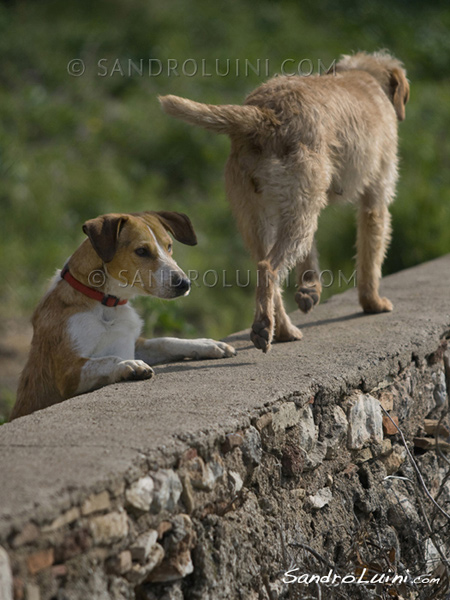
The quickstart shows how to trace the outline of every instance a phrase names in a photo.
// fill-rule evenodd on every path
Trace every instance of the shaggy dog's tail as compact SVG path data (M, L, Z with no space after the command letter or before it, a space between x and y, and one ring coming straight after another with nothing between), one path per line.
M267 127L278 124L275 114L270 110L250 105L213 105L200 103L172 95L158 97L164 111L168 114L185 121L190 124L196 125L211 131L232 135L233 133L238 134L251 135Z

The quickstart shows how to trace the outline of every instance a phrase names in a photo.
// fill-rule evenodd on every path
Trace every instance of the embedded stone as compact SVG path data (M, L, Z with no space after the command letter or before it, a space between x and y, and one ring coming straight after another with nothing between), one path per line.
M447 389L446 385L445 376L443 372L438 372L440 373L433 374L433 381L435 381L435 385L433 391L433 397L435 401L437 407L441 407L446 403L447 399Z
M373 458L373 454L370 448L363 448L363 449L359 451L354 459L357 464L361 464L370 460Z
M255 427L251 426L246 430L242 447L242 451L243 457L245 462L253 465L257 465L261 462L262 454L262 450L261 437L258 431Z
M106 569L108 573L122 575L128 572L133 566L132 561L132 556L130 550L126 550L121 552L116 556L109 559L106 564Z
M211 491L214 487L216 482L223 474L223 468L221 461L215 460L206 464L200 456L196 456L184 463L183 467L185 472L181 475L181 479L183 487L183 501L190 512L194 509L195 503L192 487L198 490Z
M297 428L298 430L298 442L301 448L303 448L306 452L310 452L314 447L317 441L317 429L315 425L312 408L310 404L309 404L298 410L299 419Z
M149 530L139 536L130 548L131 555L132 559L139 562L143 565L146 561L153 547L156 543L158 538L158 532L155 530Z
M84 502L81 508L81 513L85 516L93 513L102 511L109 510L110 506L110 499L108 491L103 491L103 492L89 496Z
M92 518L90 524L91 532L96 543L103 544L109 544L124 538L128 533L128 521L126 512L122 511L123 512L114 512L104 515Z
M393 410L394 404L394 396L392 392L382 392L382 393L379 400L382 407L388 412L392 410Z
M158 539L162 539L166 533L170 532L173 528L173 524L169 521L163 521L157 526Z
M306 490L302 488L297 488L290 490L290 494L294 499L303 500L306 496Z
M389 438L385 438L383 441L381 450L380 452L381 456L385 456L389 454L392 450L392 443L390 439Z
M54 552L53 548L49 548L44 550L39 551L28 556L27 563L28 569L31 575L34 575L43 570L51 566L54 562Z
M181 499L186 508L187 512L192 513L196 507L195 496L193 488L189 474L186 473L181 475L180 480L181 481L183 490L182 489Z
M126 579L131 583L137 585L146 580L153 570L160 565L163 560L165 553L163 547L157 543L153 545L153 546L147 558L147 561L144 565L136 564L126 573Z
M303 471L309 471L314 469L317 467L325 460L327 452L327 445L321 442L317 442L314 448L310 451L306 453L304 460L304 466Z
M219 480L223 477L224 473L224 464L222 459L218 453L213 453L211 461L207 465L207 469L210 470L210 475L209 475L212 487L211 486L211 490Z
M205 464L202 458L197 456L188 461L186 465L186 469L191 483L194 488L201 489L205 489L205 480L207 477Z
M398 433L397 427L398 427L399 420L397 416L393 415L391 415L391 419L387 416L386 415L382 417L382 421L383 431L385 435L394 435ZM394 423L391 422L393 421Z
M317 493L313 495L308 497L308 502L311 508L317 510L322 508L327 505L331 502L333 498L331 490L328 486L324 488L320 489Z
M331 412L324 421L321 426L321 434L327 447L326 456L327 459L333 459L337 457L341 451L341 444L347 436L348 421L346 416L341 407L336 405L331 408Z
M235 494L237 493L242 489L243 485L243 481L241 477L237 472L233 471L229 471L229 479L231 483L233 489L233 493Z
M263 415L258 419L256 420L255 424L255 428L260 432L266 427L272 423L272 414L269 412Z
M70 524L76 520L80 517L80 511L78 507L73 507L58 517L49 525L42 528L42 531L45 533L51 532L61 528L66 525Z
M281 405L278 410L274 409L272 416L272 427L274 431L279 433L284 432L288 428L295 426L299 421L302 417L302 412L298 410L296 404L293 402L288 402Z
M147 511L149 510L153 500L154 482L152 478L148 476L141 478L133 483L126 491L125 494L127 502L133 507L143 511Z
M226 436L225 440L221 447L223 453L228 453L236 447L241 446L244 440L242 434L238 433L231 433Z
M364 448L368 443L373 442L381 444L383 440L382 415L380 404L377 399L368 394L359 393L356 397L354 396L349 400L350 407L348 413L348 420L349 424L348 431L348 448L358 450Z
M177 474L172 469L161 469L153 476L154 488L153 501L151 506L152 512L157 513L163 510L173 511L182 493L182 484Z
M395 474L400 468L403 464L406 458L407 453L404 447L399 445L395 445L391 453L385 457L381 458L386 469L387 474L390 475Z

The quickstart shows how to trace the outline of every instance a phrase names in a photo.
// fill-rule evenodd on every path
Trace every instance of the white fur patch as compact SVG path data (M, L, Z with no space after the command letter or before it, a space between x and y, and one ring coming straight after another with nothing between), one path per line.
M68 319L68 333L77 352L83 358L98 358L110 356L115 356L124 359L134 359L135 343L142 329L142 321L132 307L127 304L122 306L112 307L106 307L98 303L92 310L74 315Z

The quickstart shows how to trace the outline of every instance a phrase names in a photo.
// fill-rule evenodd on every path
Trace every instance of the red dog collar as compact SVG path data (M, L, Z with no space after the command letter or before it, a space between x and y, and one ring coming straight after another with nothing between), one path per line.
M117 296L105 294L99 291L85 285L73 277L70 272L68 266L65 266L61 272L61 278L65 280L72 287L86 296L99 302L108 307L115 307L119 305L123 305L127 303L127 300L120 300Z

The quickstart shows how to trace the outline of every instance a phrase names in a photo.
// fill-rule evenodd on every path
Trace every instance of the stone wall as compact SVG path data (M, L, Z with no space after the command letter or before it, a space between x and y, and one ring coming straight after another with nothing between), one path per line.
M237 357L226 361L188 362L157 367L153 381L115 385L75 398L0 427L0 600L204 600L347 599L448 600L450 568L450 472L448 398L444 364L450 332L448 293L449 256L382 280L383 292L396 304L393 314L362 316L354 290L334 297L309 315L291 315L305 333L302 342L274 345L268 356L254 350L245 331L228 339L238 349ZM368 586L367 577L377 580ZM420 583L414 579L429 575Z
M299 583L283 584L304 573L327 575L331 568L343 576L369 565L375 570L413 576L428 573L441 578L441 585L397 586L398 598L446 598L445 564L438 551L450 557L450 523L441 514L432 519L433 507L425 496L395 425L401 429L433 497L440 488L439 505L450 509L449 466L434 449L435 439L449 436L444 424L439 437L430 429L429 419L438 419L447 402L441 346L423 360L413 359L410 364L372 389L350 389L339 395L329 395L320 390L307 398L292 396L253 417L245 426L218 439L207 439L183 452L168 468L144 469L118 484L90 495L46 523L34 518L9 534L0 553L0 599L9 600L148 599L173 599L292 598L317 597L314 586ZM370 598L371 588L353 585L329 590L328 597ZM433 526L427 531L424 514Z

